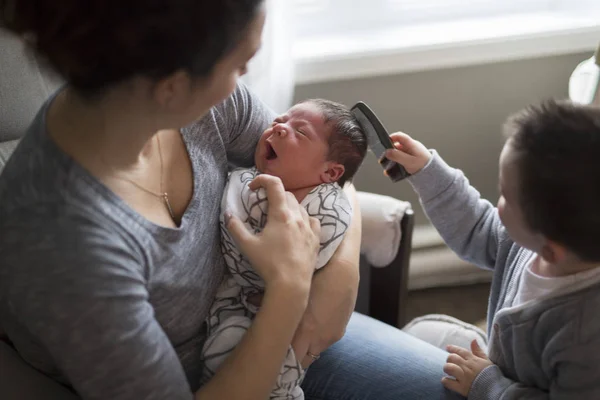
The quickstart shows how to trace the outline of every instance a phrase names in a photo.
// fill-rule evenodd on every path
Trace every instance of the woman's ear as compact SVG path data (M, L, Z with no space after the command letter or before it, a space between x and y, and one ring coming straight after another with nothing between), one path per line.
M155 83L152 90L154 99L163 110L176 111L187 108L188 104L191 100L191 87L192 83L189 74L183 70L179 70Z
M541 249L540 254L545 261L551 264L557 264L563 262L567 257L567 250L561 245L553 241L546 239Z
M324 183L329 183L336 182L344 175L345 169L343 165L335 162L327 162L326 168L321 174L321 181Z

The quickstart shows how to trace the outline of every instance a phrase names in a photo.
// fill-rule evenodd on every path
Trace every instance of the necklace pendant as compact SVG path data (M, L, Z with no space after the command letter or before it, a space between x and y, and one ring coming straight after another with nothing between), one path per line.
M165 191L162 196L166 206L172 219L175 220L175 216L168 197L168 195Z

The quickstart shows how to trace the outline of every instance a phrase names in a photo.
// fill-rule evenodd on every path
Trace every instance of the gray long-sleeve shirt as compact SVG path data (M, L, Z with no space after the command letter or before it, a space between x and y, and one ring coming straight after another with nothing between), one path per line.
M205 338L205 320L225 268L220 250L219 209L229 165L248 166L252 164L255 145L274 115L240 85L233 94L199 121L181 131L193 165L194 192L179 229L158 226L144 219L58 148L48 137L45 128L45 114L50 101L43 106L0 176L0 324L24 359L39 370L59 381L69 384L85 399L190 399L199 385L201 368L200 351Z
M600 283L598 277L566 287L545 297L530 301L516 307L512 307L520 275L533 253L512 242L501 222L496 208L481 197L460 171L449 167L434 151L432 160L424 169L410 178L410 182L418 193L426 213L451 249L464 259L484 268L493 269L494 273L488 309L489 357L495 365L487 368L475 379L468 399L581 399L600 400Z

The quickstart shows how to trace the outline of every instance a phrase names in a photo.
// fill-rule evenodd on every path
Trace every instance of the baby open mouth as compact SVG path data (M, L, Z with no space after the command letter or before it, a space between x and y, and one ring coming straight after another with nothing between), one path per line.
M273 160L277 158L277 155L275 151L272 146L268 143L267 144L267 152L266 159L269 160Z

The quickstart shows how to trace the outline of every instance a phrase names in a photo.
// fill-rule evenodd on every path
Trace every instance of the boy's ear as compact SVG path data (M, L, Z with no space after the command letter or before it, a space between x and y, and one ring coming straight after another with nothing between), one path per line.
M328 183L337 182L341 178L345 171L344 165L334 162L327 162L326 168L321 174L321 181L324 183Z
M540 254L545 261L552 264L562 263L567 257L567 251L565 247L553 241L546 239L542 247Z

